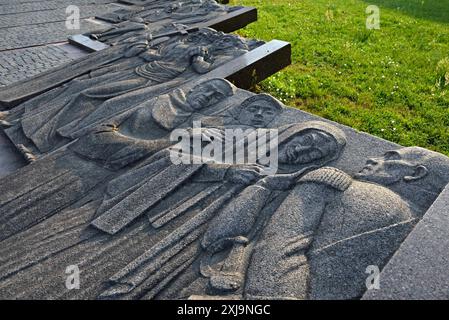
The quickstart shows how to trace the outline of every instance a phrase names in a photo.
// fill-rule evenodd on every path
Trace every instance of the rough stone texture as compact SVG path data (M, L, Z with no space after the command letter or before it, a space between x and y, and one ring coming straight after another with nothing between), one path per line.
M48 70L56 65L62 64L72 60L72 58L68 52L55 45L49 45L45 46L35 47L6 51L0 52L0 86L8 85L35 75Z
M205 28L148 42L145 32L123 40L111 47L0 91L2 107L9 110L0 113L0 124L30 164L0 180L0 299L185 299L189 298L272 299L358 299L366 292L366 267L373 265L382 269L403 243L406 249L408 241L432 242L420 236L422 227L443 228L431 234L447 236L445 221L440 223L441 205L436 200L449 182L449 157L421 148L405 148L283 105L271 96L242 90L220 77L236 73L258 62L256 52L262 44ZM270 147L269 151L252 150L237 163L224 159L227 154L238 156L239 147L255 146L254 134L264 134ZM74 265L81 270L80 289L66 289L66 267ZM447 247L443 241L440 254L433 261L447 266ZM227 129L233 129L239 136L229 138ZM203 124L202 129L195 128L200 119ZM404 241L418 222L418 228ZM445 195L439 200L447 205ZM441 219L447 220L446 210Z
M365 291L366 267L370 265L384 266L449 180L449 158L420 148L404 148L294 109L286 108L273 98L237 89L224 80L209 78L205 75L168 93L143 102L127 113L104 121L103 125L70 144L35 161L0 183L0 204L1 256L9 259L0 263L0 297L5 298L91 299L212 298L218 297L262 299L359 299ZM166 134L175 128L190 128L195 119L205 120L202 137L219 137L216 132L228 128L279 128L279 174L261 178L253 167L243 168L228 163L174 165L166 148L171 145ZM61 278L66 266L76 264L83 273L80 290L67 290Z
M72 59L80 56L76 49L70 48L62 44L66 43L68 35L83 32L93 31L104 28L104 24L100 24L84 18L92 17L97 13L115 9L111 4L112 0L79 0L67 1L27 1L19 2L5 1L0 4L0 47L0 87L16 82L65 63ZM80 7L81 21L81 30L67 30L65 23L66 16L65 9L69 5L76 5Z
M22 167L26 165L26 164L22 157L19 153L16 148L9 140L5 134L0 130L0 178L2 178Z
M10 1L4 1L0 4L1 6L1 10L0 15L4 15L8 14L17 13L32 12L41 11L52 10L60 8L65 8L70 5L85 6L96 4L105 4L114 3L114 0L49 0L38 0L32 1L26 0L22 2L20 1Z
M68 15L66 14L65 7L50 10L36 11L27 12L10 14L4 14L0 15L0 29L21 26L28 26L36 24L43 24L47 23L54 22L66 21ZM89 5L87 6L80 6L80 18L85 18L92 17L100 13L104 13L115 8L108 5Z
M94 23L88 20L82 20L80 24L81 30L68 30L65 25L65 22L54 22L43 24L39 24L27 26L22 26L0 29L0 37L2 41L0 44L0 51L41 45L64 42L67 40L68 35L76 34L103 29L105 27L97 23Z
M386 266L380 275L380 290L369 290L362 299L369 300L386 300L390 299L405 300L423 299L434 300L445 300L449 299L449 231L449 185L433 205Z

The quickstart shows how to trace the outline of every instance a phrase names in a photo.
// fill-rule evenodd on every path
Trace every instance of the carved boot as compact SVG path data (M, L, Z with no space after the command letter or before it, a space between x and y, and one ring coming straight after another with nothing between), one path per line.
M209 283L211 287L217 290L225 292L235 292L243 286L244 280L245 254L246 245L247 245L249 241L246 237L241 236L231 239L226 239L233 242L231 251L225 260L221 270L213 270L209 265L208 271L204 269L203 275L207 274L210 279Z
M96 40L98 41L101 36L101 34L91 34L90 37L91 39Z
M2 111L4 112L0 112L0 127L7 128L11 127L12 125L11 123L5 120L9 113L8 111Z
M22 144L18 145L17 146L17 147L19 151L25 159L29 164L35 162L37 159L35 155L27 148Z
M0 120L0 127L4 128L8 128L12 126L12 123L9 122L4 120Z
M4 112L0 112L0 120L3 120L9 115L9 111L2 111Z

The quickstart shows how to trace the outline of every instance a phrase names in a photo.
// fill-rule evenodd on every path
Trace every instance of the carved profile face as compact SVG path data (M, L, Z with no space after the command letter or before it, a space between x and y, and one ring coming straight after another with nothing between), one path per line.
M310 129L299 133L287 142L279 147L279 163L290 164L309 164L328 157L331 153L335 153L338 148L334 138L329 133L314 129Z
M223 34L219 37L213 42L213 46L216 51L223 50L233 49L248 50L248 46L246 44L244 40L234 35L231 35Z
M394 184L402 181L409 182L420 180L428 174L428 169L422 162L423 159L421 149L413 148L403 148L403 149L386 152L383 156L375 158L368 159L364 168L358 173L356 177L361 180L377 183L386 186Z
M169 4L169 5L165 7L163 11L166 13L173 13L179 10L180 9L180 5L178 4Z
M231 85L227 82L223 80L217 79L206 81L194 87L188 94L186 99L188 104L195 110L199 110L216 104L233 94L233 89Z
M256 100L247 105L243 108L238 116L238 120L240 124L245 125L251 126L257 128L265 128L281 113L281 109L265 100Z

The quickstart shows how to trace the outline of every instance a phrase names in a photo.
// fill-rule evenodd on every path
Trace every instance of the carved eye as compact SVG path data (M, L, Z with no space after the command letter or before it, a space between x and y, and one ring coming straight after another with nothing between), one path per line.
M221 100L225 98L225 96L221 93L217 93L216 92L215 97L217 100Z
M302 143L305 145L309 145L313 144L313 139L311 135L305 135L302 140Z

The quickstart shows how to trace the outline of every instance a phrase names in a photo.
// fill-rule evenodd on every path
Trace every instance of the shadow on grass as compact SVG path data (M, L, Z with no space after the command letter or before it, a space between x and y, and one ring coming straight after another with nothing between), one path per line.
M376 5L380 7L380 9L385 8L395 9L402 13L419 18L438 22L449 23L449 0L364 0L367 4L372 5Z

